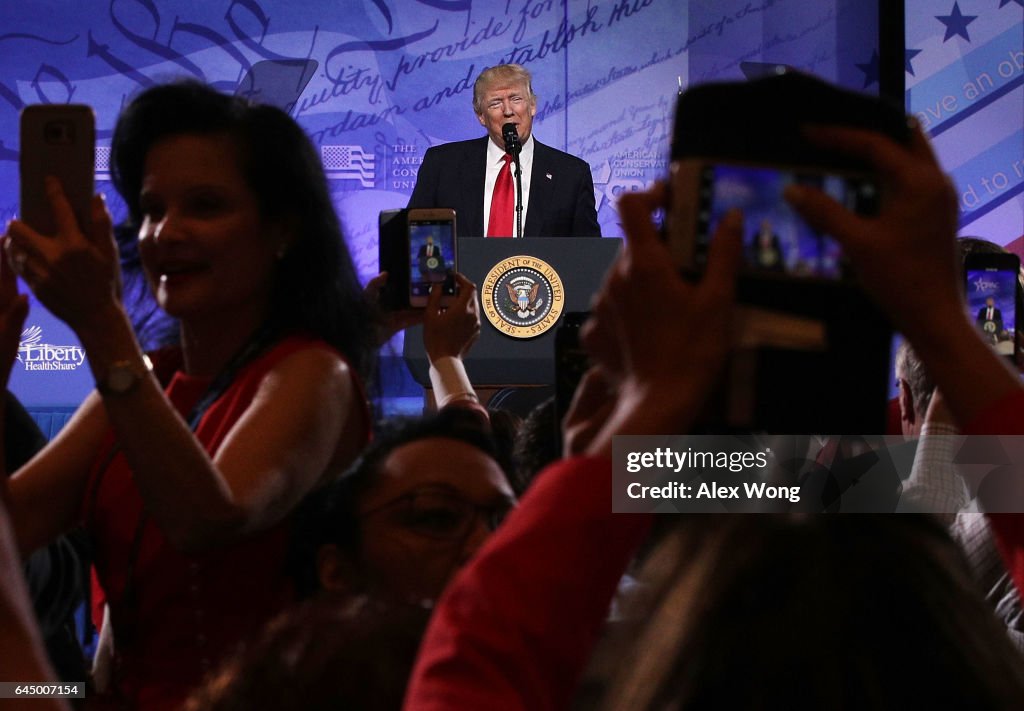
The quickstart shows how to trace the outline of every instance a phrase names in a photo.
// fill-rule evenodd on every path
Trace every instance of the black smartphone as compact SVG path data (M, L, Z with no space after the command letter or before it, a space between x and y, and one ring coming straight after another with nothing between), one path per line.
M808 185L820 189L854 212L866 215L878 214L878 186L870 173L838 172L810 166L788 166L719 161L700 162L698 170L698 203L696 217L694 260L696 268L702 269L706 262L707 251L718 222L731 209L740 209L744 216L744 266L764 274L839 279L849 275L839 244L832 238L811 228L785 201L783 194L788 185Z
M1021 301L1019 283L1020 261L1017 255L1009 253L970 253L965 260L965 294L969 315L983 336L998 353L1016 361L1017 351L1016 325Z
M456 210L449 208L414 208L407 211L408 236L409 292L409 303L414 308L422 308L426 306L429 294L434 284L442 283L442 305L447 305L458 291L453 274L457 271L456 224Z
M910 135L903 109L870 96L844 90L799 72L787 72L747 82L708 83L693 87L681 95L677 104L671 155L670 198L665 224L665 238L676 263L684 272L699 273L705 265L708 245L719 219L732 207L743 210L746 271L761 276L781 275L840 280L848 275L838 244L828 236L815 232L791 210L782 193L789 184L817 186L855 212L868 215L877 213L881 200L879 184L865 158L823 148L805 136L808 125L839 125L877 132L905 145Z
M81 228L86 230L90 221L90 205L94 190L93 186L95 151L95 120L91 106L70 104L54 105L29 105L21 111L19 168L20 186L20 218L39 233L52 236L57 229L45 188L45 177L52 176L59 180Z
M815 185L857 212L872 213L885 203L867 155L852 155L820 144L807 129L814 126L845 126L875 133L903 146L911 137L904 106L830 85L822 80L779 66L770 75L745 82L706 83L692 87L678 98L674 120L664 237L674 261L685 278L699 277L705 265L708 243L722 214L734 207L744 210L745 267L736 282L736 298L741 307L735 317L735 348L700 425L710 431L735 429L778 433L878 431L882 428L890 378L891 325L848 272L838 246L826 235L817 234L792 213L782 194L789 184ZM831 388L794 388L794 382L838 382ZM851 405L835 409L837 401ZM837 372L850 375L837 381Z
M384 310L395 311L409 309L409 275L407 209L389 209L380 212L378 222L379 232L378 253L380 270L388 272L388 278L379 296L379 304Z
M556 423L560 434L561 423L567 413L578 385L584 374L590 367L589 356L580 344L579 332L582 326L589 316L589 312L566 312L556 330L555 337L555 397Z

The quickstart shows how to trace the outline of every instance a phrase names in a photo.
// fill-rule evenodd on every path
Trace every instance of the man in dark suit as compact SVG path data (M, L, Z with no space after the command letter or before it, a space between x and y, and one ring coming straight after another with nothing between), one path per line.
M995 305L993 297L988 297L983 307L978 312L976 319L976 323L985 336L995 342L999 340L1004 330L1003 319L1001 312Z
M780 272L785 271L786 263L778 235L774 233L770 219L765 218L761 221L759 230L754 234L748 249L748 265L762 270Z
M423 281L444 281L447 274L447 267L440 246L433 243L433 237L428 235L425 244L419 248L417 261L420 274Z
M490 68L481 73L474 84L474 109L480 122L488 131L486 137L434 146L426 152L408 208L450 207L456 209L458 230L461 236L515 236L515 221L498 215L490 219L496 182L500 184L501 172L515 170L506 162L502 126L507 123L515 124L522 147L521 155L524 211L523 236L600 236L600 226L597 220L592 176L588 164L583 160L542 144L531 135L532 121L536 113L537 97L533 94L530 73L520 65L508 64Z

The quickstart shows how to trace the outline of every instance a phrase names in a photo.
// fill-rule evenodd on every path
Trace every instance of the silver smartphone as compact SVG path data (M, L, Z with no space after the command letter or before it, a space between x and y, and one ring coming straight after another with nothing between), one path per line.
M409 241L409 303L414 308L425 308L432 287L437 283L442 283L442 305L447 305L458 292L453 273L458 269L456 247L456 214L453 208L415 208L408 210L407 220Z

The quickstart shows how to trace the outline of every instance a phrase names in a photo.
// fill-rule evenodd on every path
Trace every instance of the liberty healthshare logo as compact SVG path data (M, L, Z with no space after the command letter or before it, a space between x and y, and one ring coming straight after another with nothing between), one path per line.
M24 366L26 371L73 371L80 367L85 361L85 352L80 346L61 345L54 345L42 342L42 328L38 326L30 326L22 332L17 358Z

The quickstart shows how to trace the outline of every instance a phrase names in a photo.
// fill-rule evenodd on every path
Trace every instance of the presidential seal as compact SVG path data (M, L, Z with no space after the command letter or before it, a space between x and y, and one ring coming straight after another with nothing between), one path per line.
M561 279L555 270L543 260L528 256L516 256L504 260L494 266L485 277L481 291L481 300L484 313L490 323L499 331L514 338L530 338L543 334L555 325L563 309L564 293Z

